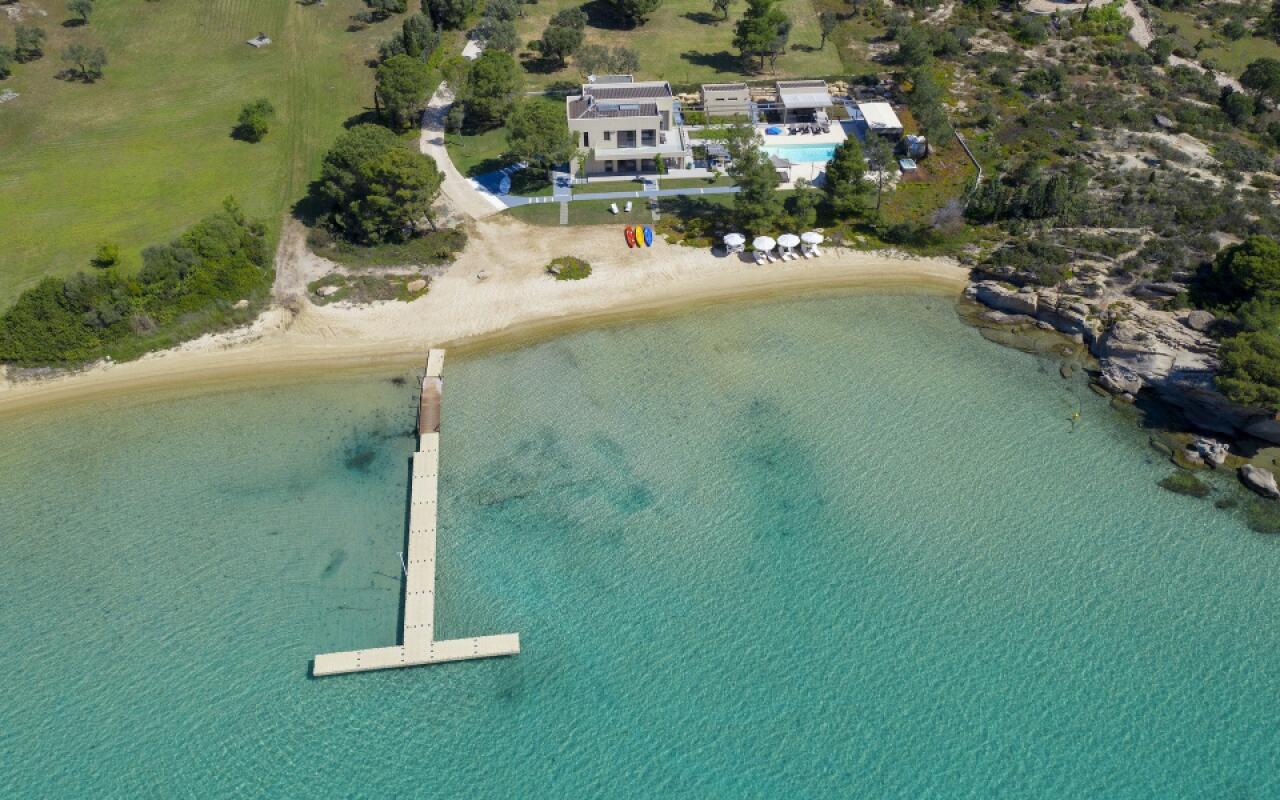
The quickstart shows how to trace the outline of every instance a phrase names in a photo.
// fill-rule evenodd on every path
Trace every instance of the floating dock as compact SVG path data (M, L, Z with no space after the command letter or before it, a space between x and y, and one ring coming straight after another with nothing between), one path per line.
M423 379L418 421L418 448L412 459L411 502L409 520L409 541L404 566L405 583L404 626L400 645L319 655L314 658L313 675L322 676L518 654L519 634L505 634L443 641L434 639L434 625L440 413L443 389L444 350L430 350L426 374Z

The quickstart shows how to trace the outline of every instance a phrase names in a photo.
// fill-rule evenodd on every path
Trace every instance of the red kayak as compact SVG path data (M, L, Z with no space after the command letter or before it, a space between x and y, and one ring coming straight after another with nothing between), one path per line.
M625 237L629 248L633 248L637 246L637 239L635 229L631 226L627 226L625 229Z

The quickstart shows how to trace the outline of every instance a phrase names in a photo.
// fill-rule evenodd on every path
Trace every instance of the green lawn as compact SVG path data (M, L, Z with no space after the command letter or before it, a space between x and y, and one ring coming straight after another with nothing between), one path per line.
M491 130L473 134L454 133L446 134L445 141L451 160L459 171L465 175L472 177L494 171L510 163L511 159L506 156L507 146L507 128L502 126ZM522 99L523 102L546 103L561 111L565 108L564 99L542 96L530 96ZM537 194L534 190L525 194Z
M1217 69L1238 78L1250 63L1260 58L1267 57L1280 59L1280 45L1266 37L1249 36L1233 41L1201 23L1193 14L1182 12L1171 12L1152 7L1156 19L1175 28L1174 38L1180 45L1190 48L1202 39L1211 45L1199 52L1199 60L1207 60L1215 64Z
M43 60L16 66L12 77L0 84L21 94L0 112L0 308L45 274L65 274L85 267L100 241L120 244L126 270L138 267L142 247L165 241L219 207L222 198L233 194L250 214L265 219L275 232L288 208L305 193L324 150L342 130L343 121L363 111L370 100L371 74L364 61L398 21L384 22L363 31L347 32L351 15L365 6L361 0L330 0L324 5L303 6L293 0L171 0L155 3L100 2L88 27L62 28L63 2L45 2L51 14L39 23L49 34ZM72 41L103 45L109 58L104 79L92 85L62 81L53 76L64 67L58 55ZM229 136L241 104L260 96L270 99L278 114L264 142L248 145ZM276 43L258 50L244 43L259 32L266 32ZM12 22L0 14L0 42L12 42Z
M618 201L582 201L569 203L569 225L587 225L614 224L619 226L619 237L624 226L648 224L652 221L647 209L642 203L635 206L630 214L622 213L615 215L610 212L609 206ZM540 203L520 206L510 209L506 213L514 218L526 223L536 225L559 226L559 203Z
M569 203L569 225L594 225L611 224L619 226L619 240L626 225L644 225L653 224L646 201L634 201L632 213L612 214L609 205L616 203L621 210L625 201L604 200L600 201L576 201ZM711 209L720 209L733 205L733 194L720 195L703 195L687 198L661 198L659 211L663 217L679 217L683 213L699 216ZM503 213L528 224L552 226L559 226L559 203L540 203L515 207Z
M659 189L703 188L718 187L726 187L735 185L733 179L726 176L721 176L711 181L704 178L660 178Z
M746 4L738 2L731 7L728 21L715 20L709 0L666 0L645 25L632 29L619 28L613 20L589 18L586 41L612 46L624 45L639 52L641 68L638 77L645 79L664 79L676 84L693 84L751 78L771 79L776 73L745 73L732 43L734 26L743 13ZM820 34L813 0L781 0L781 6L793 23L788 51L777 60L777 77L822 77L843 72L837 48L830 44L819 51ZM561 9L581 5L581 0L541 0L536 4L522 6L526 16L517 22L521 41L539 40L549 18ZM531 89L561 82L580 82L583 76L571 61L565 68L547 70L534 52L521 53ZM593 15L607 8L605 3L589 4Z
M584 195L617 192L638 192L644 188L644 182L632 179L626 180L593 181L585 185L575 186L573 190L574 194L579 196Z

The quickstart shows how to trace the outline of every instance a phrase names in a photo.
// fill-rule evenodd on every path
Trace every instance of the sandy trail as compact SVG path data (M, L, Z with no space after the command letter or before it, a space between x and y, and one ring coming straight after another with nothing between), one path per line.
M446 204L458 215L478 219L494 215L500 210L482 196L456 168L449 157L445 143L444 120L454 100L453 95L447 84L442 82L431 98L423 115L419 142L421 152L434 160L444 175L442 191Z
M187 393L312 377L332 371L421 364L427 346L488 346L498 340L524 341L575 327L650 316L731 301L852 288L910 291L930 290L959 295L969 272L952 260L919 258L827 248L822 258L761 266L659 241L650 249L627 250L618 225L593 228L534 228L501 216L474 222L471 245L419 301L356 307L302 305L297 314L275 306L247 329L211 336L125 364L100 365L78 374L36 381L6 382L0 386L0 414L69 402L79 402L137 392L150 396L159 391ZM547 262L559 255L576 255L592 262L594 273L584 281L558 283L545 272Z

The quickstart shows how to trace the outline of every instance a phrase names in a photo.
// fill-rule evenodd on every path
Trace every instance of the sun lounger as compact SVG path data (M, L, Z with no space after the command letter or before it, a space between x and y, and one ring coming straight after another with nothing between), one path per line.
M620 213L616 203L610 203L609 209L612 214L616 215Z
M625 203L624 211L627 213L631 213L633 205L631 200Z
M821 257L822 254L818 246L814 245L812 250L814 257Z
M763 265L767 257L763 251L755 251L753 254L755 263L758 265Z
M802 251L803 257L807 259L815 257L814 255L810 250L806 249Z
M768 262L772 263L778 260L773 254L772 252L765 252L765 257Z

